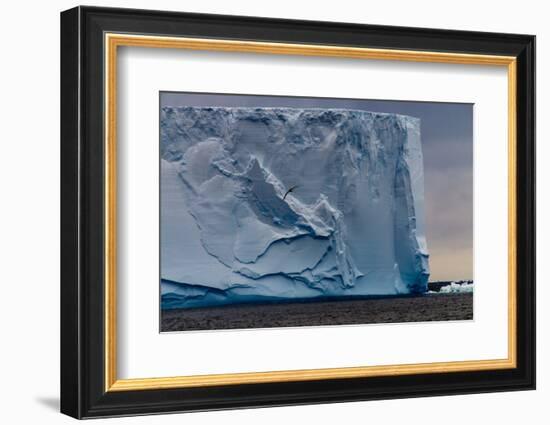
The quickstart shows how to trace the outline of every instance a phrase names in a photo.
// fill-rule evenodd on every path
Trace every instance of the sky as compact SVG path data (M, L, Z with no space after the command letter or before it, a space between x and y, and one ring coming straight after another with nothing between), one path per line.
M421 118L421 135L424 163L426 226L426 235L430 257L431 281L473 279L473 105L461 103L423 102L384 100L376 100L247 95L162 92L160 98L160 106L226 106L318 108L342 108L364 110L374 112L395 113Z

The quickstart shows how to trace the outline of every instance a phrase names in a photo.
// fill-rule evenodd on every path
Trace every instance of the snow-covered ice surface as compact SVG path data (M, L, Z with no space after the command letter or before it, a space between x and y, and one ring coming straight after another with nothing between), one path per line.
M326 297L426 293L429 274L428 256L424 227L424 184L419 120L408 116L338 109L163 107L161 113L161 291L163 308L197 307L231 303Z

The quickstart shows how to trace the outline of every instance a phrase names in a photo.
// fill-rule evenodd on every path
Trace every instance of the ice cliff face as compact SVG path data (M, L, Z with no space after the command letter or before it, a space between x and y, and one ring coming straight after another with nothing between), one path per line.
M164 107L161 112L161 287L163 308L194 307L239 302L335 296L378 295L426 292L429 274L428 257L424 233L423 172L419 120L404 116L335 109Z

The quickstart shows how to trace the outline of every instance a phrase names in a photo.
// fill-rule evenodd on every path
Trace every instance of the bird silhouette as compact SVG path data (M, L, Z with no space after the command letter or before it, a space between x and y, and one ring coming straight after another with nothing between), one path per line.
M298 186L299 188L299 185L295 185L291 187L287 190L282 199L285 200L286 196L290 193L294 191Z

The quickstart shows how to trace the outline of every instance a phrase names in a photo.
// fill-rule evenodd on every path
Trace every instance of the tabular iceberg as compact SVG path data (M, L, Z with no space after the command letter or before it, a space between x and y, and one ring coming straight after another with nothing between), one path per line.
M162 308L183 308L235 303L329 297L426 293L429 274L428 255L424 230L424 184L419 120L411 117L354 110L226 107L163 107L161 111L161 282Z

